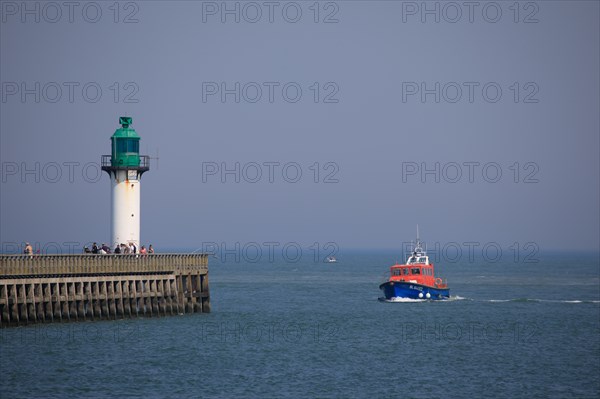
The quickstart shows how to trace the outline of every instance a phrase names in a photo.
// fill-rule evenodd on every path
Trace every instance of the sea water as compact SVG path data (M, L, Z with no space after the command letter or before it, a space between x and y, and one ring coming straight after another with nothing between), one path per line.
M485 258L436 263L436 275L447 279L452 293L449 301L415 301L383 302L378 288L398 254L383 251L341 251L337 263L324 263L307 255L293 262L288 259L260 259L254 263L243 259L215 257L209 260L212 313L168 317L26 326L0 330L0 398L36 397L53 398L78 397L134 397L279 398L418 397L597 398L600 393L600 288L598 254L540 254L535 264L507 259L491 262Z

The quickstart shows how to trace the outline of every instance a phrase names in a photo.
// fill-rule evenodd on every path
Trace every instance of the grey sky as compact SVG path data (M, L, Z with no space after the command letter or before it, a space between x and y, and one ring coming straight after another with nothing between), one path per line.
M73 10L73 23L63 5L60 17L43 3L26 2L39 16L23 13L21 2L3 2L0 35L0 152L2 172L0 199L1 243L108 241L110 232L110 185L106 174L93 183L97 167L88 167L86 179L81 176L84 165L110 153L110 141L120 115L130 115L141 138L142 153L161 158L142 179L142 241L160 247L200 247L203 242L298 242L304 245L333 241L343 248L391 248L413 238L417 222L426 241L499 243L503 246L535 242L543 249L599 249L600 9L597 1L520 2L517 16L513 2L476 2L470 23L469 9L457 1L462 13L442 2L428 2L428 7L441 10L439 24L433 14L421 15L421 2L357 1L320 2L317 24L314 2L273 2L273 23L264 4L239 2L240 23L234 21L235 15L220 15L223 2L123 2L116 17L113 2L80 2ZM203 168L240 165L240 183L231 175L203 175ZM408 174L415 166L433 169L439 162L440 182L435 175ZM239 81L239 104L232 93L221 99L221 84L232 90ZM23 164L32 170L40 162L39 183L35 173L21 177ZM439 81L439 90L421 98L421 84L432 90ZM76 162L72 184L64 162ZM263 176L252 184L256 168L251 162L261 165ZM256 23L247 22L254 18L257 4L263 13ZM97 23L88 22L98 9L103 11ZM22 84L35 92L22 98ZM293 180L298 165L303 175L296 184ZM276 172L270 183L266 163ZM63 165L57 179L53 162ZM292 21L298 8L303 12L298 22ZM303 95L293 103L297 86ZM103 95L94 103L96 86ZM461 166L462 177L456 178L456 165ZM56 86L62 87L62 96L57 99ZM499 167L502 177L492 183ZM475 174L469 182L469 164ZM263 96L256 100L259 86Z

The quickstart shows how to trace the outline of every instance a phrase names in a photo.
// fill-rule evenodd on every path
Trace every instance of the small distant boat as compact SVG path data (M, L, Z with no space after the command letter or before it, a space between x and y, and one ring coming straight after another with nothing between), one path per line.
M329 263L337 263L337 259L333 256L329 256L326 258L326 262Z
M430 262L425 250L423 250L418 235L418 226L417 229L417 239L405 264L396 264L390 267L390 276L389 280L379 286L383 293L386 300L394 300L399 298L441 300L450 298L449 289L446 281L434 276L434 265Z

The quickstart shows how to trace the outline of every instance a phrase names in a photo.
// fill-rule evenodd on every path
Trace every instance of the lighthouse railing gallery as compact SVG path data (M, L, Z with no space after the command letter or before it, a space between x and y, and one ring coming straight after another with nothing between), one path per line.
M101 167L105 168L128 169L136 169L130 165L126 166L114 166L112 160L112 155L101 155ZM140 155L139 158L140 160L139 169L149 169L150 163L150 156L144 155Z
M72 254L70 255L0 255L0 278L4 278L16 276L48 276L104 274L130 274L204 272L208 272L208 254L149 254L143 255L139 254L125 255L127 254L107 255Z

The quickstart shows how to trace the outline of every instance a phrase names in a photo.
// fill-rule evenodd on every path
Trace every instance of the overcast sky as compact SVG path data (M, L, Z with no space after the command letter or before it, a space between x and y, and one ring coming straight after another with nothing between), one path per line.
M102 242L110 239L110 182L106 174L97 177L101 155L110 153L110 139L121 115L131 116L144 153L156 158L142 180L142 242L161 248L198 248L207 242L297 242L303 245L335 243L344 248L395 248L414 237L416 224L428 242L496 242L503 246L533 242L543 249L599 249L599 131L599 33L600 9L597 1L491 2L468 3L379 1L291 2L205 2L183 1L93 2L59 3L1 1L0 72L1 241L4 251L14 243Z

